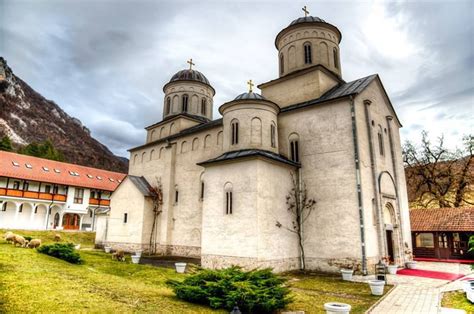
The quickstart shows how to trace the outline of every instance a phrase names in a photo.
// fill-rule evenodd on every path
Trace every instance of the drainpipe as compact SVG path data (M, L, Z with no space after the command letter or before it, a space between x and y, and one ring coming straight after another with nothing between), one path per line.
M357 134L357 126L355 114L355 108L353 96L351 94L350 99L350 104L352 125L352 129L354 149L354 157L356 172L356 182L358 201L358 205L360 228L361 245L362 261L362 271L363 275L367 275L367 264L365 234L364 217L362 199L361 182L360 159L359 148Z
M366 119L367 134L369 142L370 156L371 169L372 175L373 189L375 205L378 234L378 248L380 256L385 256L384 251L385 247L384 236L384 231L383 220L381 216L381 207L379 185L378 186L377 174L376 155L374 152L373 133L371 129L371 117L369 107L371 104L371 100L364 100L364 107Z

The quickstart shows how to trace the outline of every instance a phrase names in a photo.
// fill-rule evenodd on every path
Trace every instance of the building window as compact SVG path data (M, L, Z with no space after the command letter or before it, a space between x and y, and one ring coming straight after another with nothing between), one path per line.
M123 223L127 223L128 221L128 213L124 213Z
M339 68L338 61L338 56L337 49L335 48L333 48L333 52L334 64L335 68L339 69L337 68Z
M28 191L29 187L29 183L25 181L23 184L23 191Z
M49 193L47 194L51 193L51 186L49 185L45 185L45 193Z
M237 120L233 120L231 124L231 144L233 145L238 144L239 136L239 124Z
M84 189L78 188L75 189L74 199L74 203L77 204L82 204L83 202Z
M280 74L283 74L284 72L284 56L282 53L280 56Z
M58 194L59 187L56 185L54 186L53 187L53 194Z
M311 44L309 43L305 43L304 46L304 60L305 64L312 64L312 53Z
M93 214L92 210L89 210L89 217L92 218Z
M233 212L233 188L231 183L226 183L224 187L225 195L225 211L226 215L231 215Z
M23 212L23 208L24 204L21 204L18 211L19 213Z
M272 122L271 127L271 147L276 147L276 128L274 124Z
M20 182L18 181L14 181L13 184L13 189L18 190L19 190Z
M182 112L187 112L188 110L188 95L186 94L182 96Z
M416 247L434 248L434 238L432 233L420 233L416 235Z
M179 191L177 190L175 190L175 204L177 204L179 200Z
M201 181L201 188L200 199L203 200L204 198L204 190L205 186L204 181Z
M90 197L91 199L95 199L95 191L91 191L90 193Z
M201 102L201 113L202 115L206 115L207 112L206 107L206 99L203 98Z
M7 204L5 201L2 205L2 211L4 211L5 212L7 208Z
M166 103L166 114L169 114L171 110L171 101L170 97L168 97Z
M37 214L38 210L38 206L36 206L34 210L34 214Z
M379 152L383 157L384 153L384 148L383 135L381 126L379 124L379 131L377 135L378 137Z
M298 140L294 140L290 142L290 152L291 160L295 162L299 162L300 161L299 156L299 145Z

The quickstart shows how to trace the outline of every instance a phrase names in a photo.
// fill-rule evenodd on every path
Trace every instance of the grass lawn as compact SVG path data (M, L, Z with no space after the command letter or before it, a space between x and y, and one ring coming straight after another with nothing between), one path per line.
M452 292L447 292L443 294L442 305L442 307L461 309L465 310L467 314L473 314L474 312L474 304L469 302L464 291L454 291Z
M165 285L166 279L179 279L185 276L177 274L171 269L142 265L130 264L130 257L123 263L112 261L109 254L93 249L94 233L60 232L63 240L81 244L80 253L86 264L81 265L73 265L58 259L24 248L16 248L0 239L0 313L61 312L81 312L112 313L121 312L186 313L227 313L223 311L214 311L209 308L185 302L176 298L171 289ZM336 301L352 304L352 313L362 313L380 298L370 295L370 290L367 284L344 282L339 277L318 274L312 275L288 274L290 286L293 292L294 302L288 306L288 310L303 310L307 313L321 313L325 302ZM17 231L18 234L41 238L44 243L52 242L55 232L39 231ZM5 230L0 230L2 236Z

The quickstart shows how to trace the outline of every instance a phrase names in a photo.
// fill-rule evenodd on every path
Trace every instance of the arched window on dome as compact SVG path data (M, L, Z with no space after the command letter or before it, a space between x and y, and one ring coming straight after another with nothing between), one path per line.
M309 42L305 42L307 43L304 43L304 60L305 64L312 64L312 48L310 43Z
M165 113L167 116L170 112L171 108L171 101L170 97L167 97L166 104L166 108Z
M282 53L280 56L280 74L283 74L284 72L284 56Z
M337 68L339 68L338 59L338 53L336 48L333 48L333 52L334 64L335 68L339 69Z
M274 122L272 120L271 126L271 130L270 135L271 133L271 147L275 148L276 146L276 127Z
M204 98L202 98L201 105L201 113L202 115L206 115L207 111L206 113L206 99Z
M231 145L235 145L238 144L239 136L238 138L239 132L239 124L238 120L234 119L231 123Z
M182 112L188 112L188 104L189 96L186 94L185 93L182 97Z

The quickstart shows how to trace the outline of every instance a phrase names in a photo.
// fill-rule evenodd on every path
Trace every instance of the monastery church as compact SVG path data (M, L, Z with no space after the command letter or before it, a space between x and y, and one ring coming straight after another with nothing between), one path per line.
M191 59L189 68L175 73L164 87L163 116L161 121L146 127L147 135L144 145L130 149L129 174L112 195L110 212L98 220L96 243L133 250L151 251L161 254L201 258L202 267L215 268L239 265L249 268L272 267L276 271L300 269L300 254L297 236L282 226L291 227L292 218L285 200L293 187L293 177L306 186L308 196L317 201L314 210L303 227L307 269L335 271L349 263L363 273L373 272L375 263L387 255L399 265L410 259L411 241L408 205L399 131L402 126L378 75L372 75L349 82L343 80L340 56L341 32L337 27L305 12L305 16L295 20L278 33L275 40L279 77L259 85L261 95L252 90L253 84L249 82L250 89L218 107L221 118L213 121L213 97L216 91L204 74L194 69ZM155 194L159 183L162 193Z

